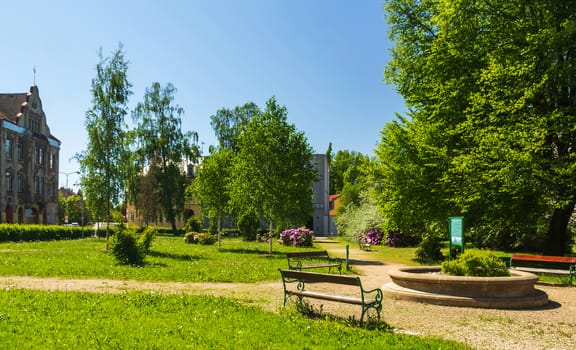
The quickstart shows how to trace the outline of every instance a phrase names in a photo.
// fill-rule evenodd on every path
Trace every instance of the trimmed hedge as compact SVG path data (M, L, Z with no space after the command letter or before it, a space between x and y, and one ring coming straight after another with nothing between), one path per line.
M42 241L53 240L76 239L84 237L88 237L94 234L94 233L90 225L83 228L79 226L44 225L32 225L10 224L0 224L0 242L15 241L13 242L26 241Z

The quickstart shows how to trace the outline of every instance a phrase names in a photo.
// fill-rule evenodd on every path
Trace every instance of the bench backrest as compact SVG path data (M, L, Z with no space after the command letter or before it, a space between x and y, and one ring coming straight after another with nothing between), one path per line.
M576 264L576 257L554 256L547 256L531 255L513 254L511 259L514 261L538 262L552 263L567 264Z
M308 252L288 252L287 254L287 258L308 258L323 257L327 257L328 255L327 251L310 251Z
M351 276L335 275L318 273L310 272L305 272L294 270L279 270L284 278L293 279L307 283L331 283L344 285L361 286L361 282L359 277Z

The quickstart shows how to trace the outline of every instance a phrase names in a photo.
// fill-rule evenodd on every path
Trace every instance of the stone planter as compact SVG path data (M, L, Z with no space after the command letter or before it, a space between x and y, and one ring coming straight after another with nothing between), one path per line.
M389 271L392 282L383 286L383 292L387 295L398 299L409 300L441 305L511 309L531 308L546 305L549 301L546 293L534 287L538 280L536 275L521 271L511 270L511 277L477 277L455 276L440 274L441 267L404 267Z

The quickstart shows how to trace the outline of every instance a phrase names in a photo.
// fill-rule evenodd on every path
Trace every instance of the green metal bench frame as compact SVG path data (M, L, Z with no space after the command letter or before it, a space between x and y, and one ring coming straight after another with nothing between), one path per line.
M293 270L298 270L300 271L308 269L327 268L329 273L331 272L332 268L336 268L341 275L342 268L342 259L330 257L326 251L311 251L307 252L287 252L288 269Z
M356 276L347 276L290 270L284 270L280 269L284 290L284 306L290 296L297 296L300 302L305 298L312 298L357 305L361 305L362 309L362 313L360 319L362 325L364 316L369 309L376 309L379 321L382 308L383 293L381 289L377 288L370 290L365 290L362 285L360 278ZM307 290L306 287L315 283L324 283L340 285L355 286L359 287L359 296L341 295L324 292ZM288 287L295 282L297 285L295 289Z

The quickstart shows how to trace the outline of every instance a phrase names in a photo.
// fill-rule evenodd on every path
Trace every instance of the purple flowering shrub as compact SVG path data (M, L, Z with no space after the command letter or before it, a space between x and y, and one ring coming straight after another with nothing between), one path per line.
M359 233L356 238L359 244L363 244L378 245L382 243L383 235L378 229L371 228L365 233Z
M296 228L294 229L288 229L281 232L278 243L288 246L305 247L313 247L313 237L314 239L313 231L305 228Z
M372 228L368 230L365 240L366 240L366 243L373 245L377 245L381 244L383 236L383 234L377 229Z

